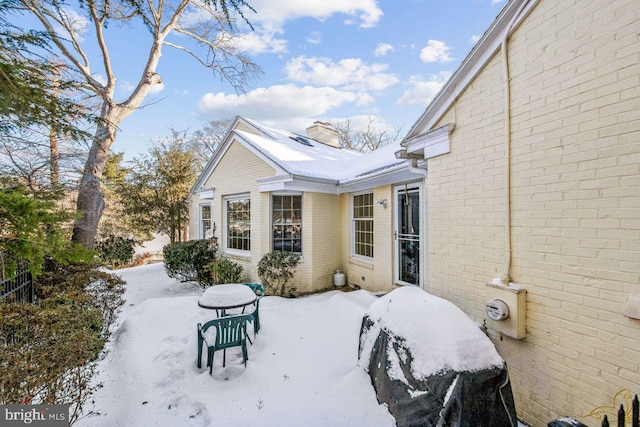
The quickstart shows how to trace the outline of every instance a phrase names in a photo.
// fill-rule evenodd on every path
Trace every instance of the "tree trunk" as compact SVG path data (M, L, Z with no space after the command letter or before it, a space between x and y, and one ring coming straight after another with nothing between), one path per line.
M102 175L110 148L115 140L117 125L120 121L117 114L102 115L104 120L98 127L85 166L81 183L78 189L77 210L81 217L75 221L73 232L72 242L79 243L88 248L92 248L105 204L100 187Z
M57 189L59 186L59 154L57 134L53 126L51 126L49 135L50 149L50 179L52 188Z
M54 109L52 109L50 126L49 131L50 153L50 179L52 188L57 189L59 185L59 166L58 159L59 161L58 136L54 124L55 122ZM52 67L52 93L55 100L59 99L59 72L57 67ZM52 65L56 65L54 62Z

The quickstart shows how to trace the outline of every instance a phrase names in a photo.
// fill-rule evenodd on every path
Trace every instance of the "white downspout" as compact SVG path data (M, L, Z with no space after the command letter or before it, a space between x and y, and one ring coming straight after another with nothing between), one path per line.
M427 170L423 168L418 167L417 165L418 159L412 158L410 160L409 170L410 172L419 174L423 176L426 181L427 175Z
M520 7L509 23L503 36L501 44L501 52L503 60L504 96L505 145L505 169L504 173L505 181L504 185L505 191L504 199L505 217L505 263L503 272L500 278L500 282L505 285L509 285L511 280L510 273L512 253L511 240L511 200L510 193L511 171L510 167L511 161L510 155L511 139L510 98L510 78L507 47L508 49L508 38L515 23L519 18L529 1L525 0ZM534 0L534 3L538 0Z

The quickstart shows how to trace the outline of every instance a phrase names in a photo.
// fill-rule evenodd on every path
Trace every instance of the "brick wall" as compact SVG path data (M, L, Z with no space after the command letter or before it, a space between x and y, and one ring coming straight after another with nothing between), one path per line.
M243 271L249 281L261 281L257 275L257 265L262 255L271 251L271 193L259 191L257 179L275 175L275 171L261 159L240 143L233 142L203 187L215 187L213 200L200 200L197 195L192 196L192 203L190 209L190 222L191 238L197 238L198 226L197 222L199 206L204 203L210 203L212 207L212 219L216 224L220 247L224 247L224 196L249 193L251 200L251 250L249 256L240 256L224 252L224 256L243 266ZM333 273L341 266L342 256L339 196L330 194L304 193L302 197L303 209L302 215L303 227L303 257L291 282L299 292L304 293L331 288L333 284Z
M351 256L352 227L351 198L351 193L341 195L341 209L343 234L342 247L342 264L348 283L357 285L364 289L371 291L388 291L394 288L393 269L393 263L395 262L393 232L394 228L393 221L394 199L392 186L387 185L372 189L374 200L381 199L387 199L388 203L386 208L379 205L374 205L374 258L367 262Z
M303 225L306 231L306 239L304 243L304 263L310 267L308 282L301 285L305 291L333 288L333 275L336 269L342 268L341 264L342 254L342 230L339 219L340 211L339 196L334 194L305 193L303 200L303 214L306 219Z
M509 54L512 97L511 207L513 253L512 280L527 289L527 338L519 341L493 335L497 348L509 365L519 418L533 426L544 426L553 418L570 415L593 427L599 423L583 416L596 406L608 404L617 390L625 387L640 393L640 321L623 316L627 295L640 295L640 3L635 0L591 1L541 0L510 39ZM456 122L449 154L428 160L429 290L456 303L475 320L482 323L486 281L501 274L504 261L504 142L502 62L498 53L460 97L440 123Z
M229 258L243 266L243 273L247 275L247 279L253 281L258 280L256 270L260 255L268 251L269 239L269 215L264 216L263 212L269 212L270 203L268 194L260 193L256 179L275 175L275 171L243 145L234 141L230 146L204 186L206 188L214 187L214 200L200 201L197 195L192 196L192 203L190 209L190 238L198 238L195 234L197 228L196 222L198 206L203 203L211 203L212 209L212 219L215 223L217 228L216 233L221 251L224 246L225 233L224 228L224 197L237 194L249 193L251 200L251 249L249 257L224 254Z

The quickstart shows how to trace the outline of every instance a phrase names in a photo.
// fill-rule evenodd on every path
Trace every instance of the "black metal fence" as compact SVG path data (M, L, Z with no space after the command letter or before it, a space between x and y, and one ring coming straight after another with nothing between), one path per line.
M617 424L614 424L618 427L626 427L629 420L631 423L631 427L640 427L639 408L639 404L638 397L636 394L632 402L631 418L632 419L628 420L628 412L625 411L624 405L621 404L617 414ZM610 427L611 424L609 423L608 416L605 414L601 426L604 427Z
M616 414L616 407L615 403L610 406L601 406L594 409L590 414L584 415L600 419L602 418L601 427L640 427L639 414L639 402L637 394L631 401L631 392L627 389L622 389L614 396L613 403L620 397L627 405L626 410L623 403L619 407ZM552 421L548 423L547 427L586 427L585 425L571 418L560 418ZM609 422L609 415L616 418L615 422ZM631 413L629 413L629 406L631 406Z
M28 263L25 261L18 261L16 273L9 278L5 278L4 275L3 269L0 269L0 300L4 300L11 302L34 303L34 292L32 276L28 270Z

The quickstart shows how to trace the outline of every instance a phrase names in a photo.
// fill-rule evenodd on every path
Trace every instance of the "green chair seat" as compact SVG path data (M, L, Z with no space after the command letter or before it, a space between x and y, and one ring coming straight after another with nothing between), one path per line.
M212 375L215 351L219 350L223 350L223 368L226 364L226 349L237 346L241 347L243 356L243 362L245 366L248 359L246 344L246 323L253 320L253 316L249 314L247 315L228 316L210 320L204 324L198 323L197 327L198 339L198 345L197 366L201 369L202 353L203 348L206 343L207 349L207 365Z

